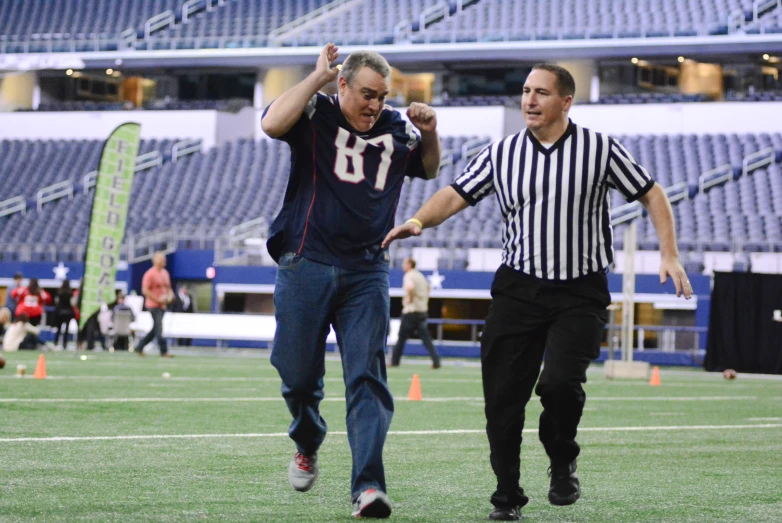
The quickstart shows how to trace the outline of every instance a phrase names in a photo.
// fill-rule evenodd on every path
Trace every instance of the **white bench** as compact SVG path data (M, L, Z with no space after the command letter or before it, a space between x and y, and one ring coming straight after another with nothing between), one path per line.
M167 338L183 338L248 341L273 341L276 326L275 316L269 315L194 313L176 313L166 312L163 318L163 335ZM151 330L153 324L151 314L147 311L136 315L136 320L130 325L134 332L144 334ZM396 344L401 320L391 319L388 340L388 344ZM336 334L332 328L327 339L327 343L336 343Z

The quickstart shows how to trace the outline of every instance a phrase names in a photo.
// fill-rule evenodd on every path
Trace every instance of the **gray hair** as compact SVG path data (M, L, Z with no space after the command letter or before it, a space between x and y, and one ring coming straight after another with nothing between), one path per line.
M378 53L371 51L362 50L351 53L345 60L339 73L339 77L344 78L349 86L352 85L354 79L357 73L364 67L368 67L387 80L391 75L391 68L385 58Z

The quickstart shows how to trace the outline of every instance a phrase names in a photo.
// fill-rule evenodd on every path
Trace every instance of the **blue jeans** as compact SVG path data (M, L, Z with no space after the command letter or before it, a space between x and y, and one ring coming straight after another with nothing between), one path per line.
M325 352L330 325L334 326L340 351L346 390L347 432L353 459L351 490L354 501L362 491L373 487L386 493L382 451L393 414L393 400L387 385L385 354L390 310L387 272L352 271L311 261L292 253L286 253L281 257L277 274L274 298L277 325L271 358L271 362L282 378L282 394L293 417L288 433L302 454L309 455L316 453L325 438L327 426L319 411L319 405L324 396Z
M139 341L135 349L138 352L142 351L144 347L154 339L156 339L161 355L167 354L167 343L163 335L163 317L166 310L159 308L149 308L148 311L150 312L153 322L153 327L146 335L143 339Z

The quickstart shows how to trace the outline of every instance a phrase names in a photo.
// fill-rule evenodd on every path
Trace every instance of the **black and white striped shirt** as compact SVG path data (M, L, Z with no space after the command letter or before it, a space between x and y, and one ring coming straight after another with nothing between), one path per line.
M504 218L502 260L505 265L532 276L548 280L569 280L605 269L613 260L613 236L610 220L609 188L616 188L630 201L640 198L652 188L654 180L615 139L570 123L564 135L547 149L527 130L495 142L474 157L452 186L471 205L492 194L496 194Z

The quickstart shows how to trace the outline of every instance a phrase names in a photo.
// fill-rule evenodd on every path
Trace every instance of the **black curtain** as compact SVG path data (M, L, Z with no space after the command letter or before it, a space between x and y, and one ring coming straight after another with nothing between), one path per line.
M782 275L731 272L727 273L715 273L712 295L705 368L710 371L721 371L729 367L737 371L772 374L782 374L782 323L772 320L774 310L782 309Z

